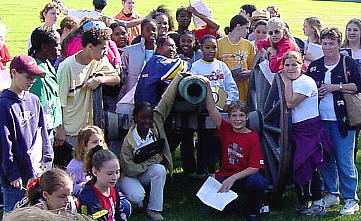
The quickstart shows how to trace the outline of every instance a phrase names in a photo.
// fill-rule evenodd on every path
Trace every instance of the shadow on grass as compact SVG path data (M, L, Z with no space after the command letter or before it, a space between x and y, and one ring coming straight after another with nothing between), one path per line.
M163 215L165 220L174 221L226 221L245 220L236 215L227 215L217 213L209 207L203 204L195 195L205 180L197 180L186 177L181 171L181 169L177 169L173 176L172 181L168 176L164 193L164 210ZM285 192L276 205L270 205L270 213L262 214L261 220L266 221L305 221L312 220L319 221L323 220L332 221L354 221L361 218L361 212L348 216L341 216L337 213L342 209L341 205L333 207L327 210L327 215L320 217L301 217L295 215L294 210L297 199L296 195L293 191ZM132 215L129 220L132 221L142 221L147 220L146 216L139 212ZM245 204L245 198L240 196L237 200L238 205ZM361 170L361 163L360 152L358 155L357 167L360 172ZM176 167L180 166L179 157L178 155L174 159ZM358 188L360 191L360 184Z

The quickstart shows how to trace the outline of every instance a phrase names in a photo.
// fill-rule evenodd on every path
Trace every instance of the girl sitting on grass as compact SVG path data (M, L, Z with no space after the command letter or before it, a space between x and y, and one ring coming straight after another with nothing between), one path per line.
M43 173L41 177L34 179L28 183L27 188L26 197L24 198L15 205L15 208L18 208L35 205L37 207L41 209L48 210L52 212L57 214L63 211L69 211L73 213L77 213L76 203L74 199L71 195L73 188L73 183L70 177L62 169L53 168Z
M66 171L74 181L73 195L78 195L82 187L85 183L89 181L89 177L86 176L86 172L84 170L84 164L85 158L89 150L99 145L103 147L103 149L108 149L107 145L105 142L104 135L102 131L99 127L95 126L86 126L79 130L77 137L77 145L73 153L74 158L71 160L67 166L67 170Z
M99 221L126 221L131 213L131 204L124 198L119 190L117 190L116 186L120 173L120 166L117 158L110 150L105 150L100 146L96 146L87 153L84 169L91 178L91 180L87 182L78 196L81 207L81 212L82 214L91 216Z

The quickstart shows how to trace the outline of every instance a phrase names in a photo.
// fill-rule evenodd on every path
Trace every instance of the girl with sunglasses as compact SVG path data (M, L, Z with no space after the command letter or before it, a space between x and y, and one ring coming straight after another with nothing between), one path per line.
M265 59L269 59L269 66L272 73L275 73L284 68L282 62L284 57L287 53L291 51L295 51L299 52L299 50L283 20L277 17L274 17L269 20L267 27L269 38L265 40L261 40L257 42L257 46L259 50L263 53Z

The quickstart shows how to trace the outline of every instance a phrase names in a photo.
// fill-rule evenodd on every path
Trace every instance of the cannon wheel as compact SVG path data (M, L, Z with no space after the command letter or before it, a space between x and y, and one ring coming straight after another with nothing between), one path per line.
M261 140L265 163L264 175L269 180L269 189L271 192L271 200L275 201L281 196L287 184L291 183L291 172L292 150L290 143L290 131L291 117L290 112L287 108L284 96L284 85L279 74L275 74L272 84L267 81L258 65L262 61L261 54L257 52L249 81L249 85L248 104L251 111L256 111L260 112L260 123L262 124L260 132L259 131Z

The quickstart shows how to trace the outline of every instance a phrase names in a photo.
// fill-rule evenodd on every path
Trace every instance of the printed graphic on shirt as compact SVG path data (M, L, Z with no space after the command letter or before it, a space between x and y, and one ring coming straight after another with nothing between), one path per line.
M31 111L25 111L21 113L20 116L20 126L22 126L22 127L26 125L28 121L34 117L35 115L36 114L32 114Z
M239 50L234 53L235 54L231 53L226 53L222 55L221 56L221 60L227 63L231 63L231 62L240 64L242 63L246 63L248 59L248 54L241 50Z
M223 81L224 77L225 79L224 74L222 74L221 70L217 69L213 71L212 70L211 75L207 75L206 77L211 81L216 81L222 79Z
M236 143L230 143L228 147L228 155L229 163L232 164L238 164L240 163L240 159L244 157L244 155L242 153L243 148L241 147Z

